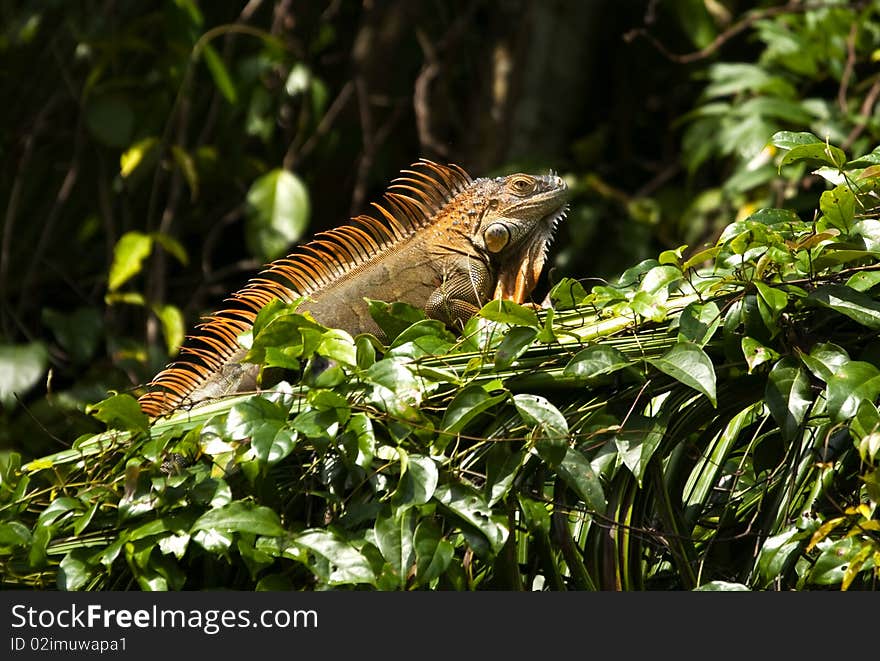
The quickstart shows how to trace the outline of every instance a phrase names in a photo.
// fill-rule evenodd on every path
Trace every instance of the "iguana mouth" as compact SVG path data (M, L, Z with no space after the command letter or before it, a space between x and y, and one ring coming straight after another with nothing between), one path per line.
M534 289L541 274L556 227L560 221L564 219L568 210L568 205L564 204L543 218L538 224L533 235L523 242L521 250L511 255L500 265L498 279L493 298L513 301L518 304L523 304Z

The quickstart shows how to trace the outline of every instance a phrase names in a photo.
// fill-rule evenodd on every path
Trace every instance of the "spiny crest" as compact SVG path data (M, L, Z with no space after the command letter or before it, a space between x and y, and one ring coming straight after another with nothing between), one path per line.
M311 295L429 224L446 204L472 184L472 178L458 165L442 165L422 158L392 182L380 203L372 203L380 218L362 214L352 219L352 224L316 234L312 241L299 247L291 254L273 262L225 301L234 305L202 318L196 335L187 336L188 341L180 350L181 359L169 365L148 384L148 392L140 397L139 402L143 411L153 418L171 411L185 402L196 391L205 386L240 349L236 337L250 328L259 310L274 298L290 301L298 297Z

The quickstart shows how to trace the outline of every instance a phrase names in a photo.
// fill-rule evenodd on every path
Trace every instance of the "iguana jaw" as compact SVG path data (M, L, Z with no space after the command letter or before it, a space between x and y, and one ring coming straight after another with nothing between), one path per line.
M506 257L499 269L498 280L493 298L507 300L520 304L524 303L536 286L546 260L547 251L557 225L565 216L569 206L564 203L562 205L540 220L527 240L523 241L518 251Z

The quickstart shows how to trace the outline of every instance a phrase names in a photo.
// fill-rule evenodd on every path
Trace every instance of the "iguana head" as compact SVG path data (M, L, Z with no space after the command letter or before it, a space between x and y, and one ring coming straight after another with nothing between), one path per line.
M539 176L518 173L503 177L475 180L474 185L482 189L483 212L472 234L472 240L476 248L485 254L495 266L498 276L494 297L523 303L534 288L543 268L549 243L558 222L564 217L567 210L568 189L563 179L553 174Z

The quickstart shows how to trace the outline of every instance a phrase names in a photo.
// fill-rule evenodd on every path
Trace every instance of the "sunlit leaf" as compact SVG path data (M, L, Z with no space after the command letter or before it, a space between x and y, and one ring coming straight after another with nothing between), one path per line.
M149 235L136 231L132 231L124 234L119 240L114 248L113 260L109 273L108 288L112 293L132 277L141 271L143 261L152 251L153 238Z
M861 293L842 285L826 284L819 287L809 295L809 299L843 314L869 328L876 329L880 328L880 303Z
M654 367L684 384L706 395L712 403L716 406L716 377L712 361L704 351L696 344L686 341L679 341L674 347L660 358L649 361Z
M185 324L183 316L179 308L172 305L155 306L154 311L161 324L166 344L166 349L169 355L175 354L183 342L185 333Z
M828 396L827 409L835 421L843 421L855 415L862 400L875 401L880 393L880 371L873 364L862 361L850 361L840 367L829 379L827 383Z
M435 492L434 497L439 503L483 534L493 551L497 553L502 547L508 536L508 530L506 524L506 517L493 514L485 500L481 495L462 484L456 483L439 485Z
M192 531L205 530L216 530L222 532L229 532L250 533L269 536L278 536L283 534L284 530L276 513L268 507L258 506L253 503L242 501L233 501L226 506L210 510L197 519L192 527Z

